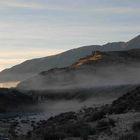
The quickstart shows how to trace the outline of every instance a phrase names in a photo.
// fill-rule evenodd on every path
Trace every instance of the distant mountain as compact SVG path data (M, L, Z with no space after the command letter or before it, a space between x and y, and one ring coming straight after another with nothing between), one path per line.
M140 48L140 35L138 36L133 39L129 41L125 44L125 47L128 49Z
M72 64L78 59L82 57L84 57L90 54L91 54L92 51L116 51L132 49L136 48L140 48L140 36L137 36L137 37L125 43L126 42L118 42L108 43L104 45L100 46L101 45L96 45L86 46L70 50L53 56L49 56L47 57L30 60L28 60L24 62L9 69L6 69L0 73L0 82L9 81L21 81L29 78L43 71L46 71L53 68L59 68L66 67Z
M94 52L90 55L80 59L68 67L62 68L57 68L42 72L36 76L22 82L18 85L18 88L28 90L65 90L79 88L89 88L93 87L112 86L116 85L135 84L139 84L140 82L140 77L139 73L140 69L140 49L132 49L134 50L122 51L102 52L98 51Z

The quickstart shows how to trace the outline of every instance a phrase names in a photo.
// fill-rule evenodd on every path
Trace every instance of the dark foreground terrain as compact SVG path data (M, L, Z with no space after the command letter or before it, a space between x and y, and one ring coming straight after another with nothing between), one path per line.
M115 100L110 104L103 105L99 107L84 107L79 110L80 111L73 112L73 111L62 113L53 117L51 117L48 119L43 119L36 122L29 120L21 120L22 123L25 124L31 123L31 125L33 129L29 131L24 135L18 134L18 129L17 129L20 123L18 120L15 120L11 123L9 131L9 137L13 140L68 140L139 140L140 138L140 85L133 90L128 92L117 99Z

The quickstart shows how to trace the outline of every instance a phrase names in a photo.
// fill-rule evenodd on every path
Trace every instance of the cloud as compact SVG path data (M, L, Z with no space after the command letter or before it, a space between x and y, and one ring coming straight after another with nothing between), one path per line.
M21 8L36 9L41 9L46 7L44 5L39 3L38 1L38 3L34 1L30 2L32 1L26 1L24 2L20 0L8 0L4 1L0 1L0 5L4 7L8 7Z
M46 43L51 41L51 42L59 40L64 40L68 38L87 37L85 36L89 37L89 36L93 37L94 34L98 34L103 33L101 34L116 33L125 32L129 33L136 32L140 32L140 28L139 25L131 26L133 25L122 24L124 25L119 24L105 23L104 24L96 22L91 23L83 22L82 23L76 22L71 22L70 24L66 22L62 22L60 23L56 21L55 23L50 23L46 20L42 21L38 21L34 22L34 21L23 23L22 21L18 21L10 22L10 24L9 25L9 21L0 22L0 28L1 32L0 37L1 42L0 43L2 45L6 45L1 43L7 43L7 39L9 41L10 45L21 45L20 42L26 45L30 46L30 44L39 45L46 45L44 44L38 44L41 43Z
M136 3L134 6L134 7L129 4L128 5L126 4L130 2L129 0L125 2L125 6L123 1L123 6L120 5L119 2L113 1L115 2L109 1L111 0L103 1L102 5L101 3L96 1L96 0L92 2L89 0L86 2L82 0L70 0L72 1L67 0L63 1L64 0L55 1L55 0L51 2L50 1L34 0L36 1L29 0L31 1L23 0L25 1L19 0L7 0L5 1L0 1L0 7L9 8L9 7L14 8L34 9L39 10L43 9L50 10L60 11L71 12L94 12L101 13L105 12L106 13L110 13L111 11L112 15L114 13L122 14L129 13L139 13L140 11L139 6L137 6L137 1ZM108 4L111 3L112 3L112 5ZM140 4L139 2L138 5Z

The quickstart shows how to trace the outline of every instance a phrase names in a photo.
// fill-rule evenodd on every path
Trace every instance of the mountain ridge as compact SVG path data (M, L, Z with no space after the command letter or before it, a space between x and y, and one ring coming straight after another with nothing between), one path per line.
M56 55L40 58L36 59L28 60L20 64L8 69L4 70L0 73L0 80L1 82L6 81L22 81L35 75L43 71L45 71L53 68L57 68L66 67L74 63L75 61L76 60L82 57L84 57L90 54L91 54L92 51L118 51L132 49L136 48L140 48L140 35L127 42L118 42L108 43L104 45L95 45L85 46L78 48L73 49Z
M86 86L87 87L105 86L121 84L131 84L135 82L136 85L140 82L139 78L140 78L138 74L140 70L140 49L131 49L133 50L123 51L102 52L98 52L98 54L93 53L90 55L80 59L72 65L62 68L58 68L52 69L48 71L44 71L33 77L18 84L18 88L24 89L35 90L47 89L48 90L55 89L57 90L63 88L61 89L74 88L78 88ZM103 56L99 59L95 59L95 55L99 56ZM82 64L81 62L82 59Z

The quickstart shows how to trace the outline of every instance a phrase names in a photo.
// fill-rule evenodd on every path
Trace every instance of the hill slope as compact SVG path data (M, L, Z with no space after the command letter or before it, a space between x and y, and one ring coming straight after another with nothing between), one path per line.
M135 111L133 110L140 112L140 86L135 89L122 96L113 102L110 108L110 113L114 113L118 114L119 113L123 113L127 112L131 110L132 112L132 110Z
M136 48L140 48L140 36L137 36L137 37L133 39L128 42L119 42L109 43L102 46L98 45L87 46L75 49L70 50L60 54L37 59L29 60L24 62L9 69L7 69L1 72L0 75L0 80L1 82L6 81L21 81L31 77L35 75L40 72L48 70L54 68L59 68L68 66L75 62L78 59L82 57L84 57L90 54L91 54L92 51L115 51L126 50Z
M50 69L52 70L42 72L36 76L22 82L18 85L18 88L22 89L33 90L62 90L78 88L82 87L82 88L86 87L87 88L94 87L109 86L116 85L135 84L139 84L140 82L140 77L139 73L140 69L140 49L135 49L133 50L124 51L102 52L96 52L86 57L82 58L77 61L72 65L68 67L62 68Z

